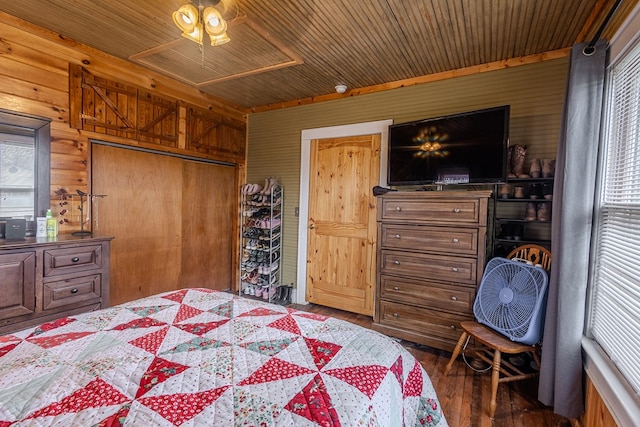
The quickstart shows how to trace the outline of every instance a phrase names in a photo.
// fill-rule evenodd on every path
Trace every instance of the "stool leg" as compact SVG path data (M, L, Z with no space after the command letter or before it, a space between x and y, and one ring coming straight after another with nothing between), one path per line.
M489 415L491 420L493 421L497 405L497 391L499 383L500 368L501 362L501 352L498 350L494 350L493 364L492 377L492 381L491 385L492 391L490 405L490 410Z
M468 335L467 332L463 332L456 345L453 352L449 362L448 363L445 369L444 374L447 375L452 367L453 364L457 357L460 353L466 339Z

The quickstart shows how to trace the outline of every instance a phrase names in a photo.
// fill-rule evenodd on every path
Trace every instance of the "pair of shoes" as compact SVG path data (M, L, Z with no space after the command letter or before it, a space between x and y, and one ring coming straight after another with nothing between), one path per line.
M526 204L525 211L524 219L528 221L536 221L534 220L543 221L549 221L551 218L551 211L550 204L545 202L539 203L534 203L530 202Z
M501 225L501 231L499 237L503 239L519 241L523 239L524 227L522 224L514 224L508 223Z
M262 191L263 187L258 184L244 184L242 188L242 194L247 195L252 195Z
M265 184L261 191L260 190L260 194L266 195L270 195L275 187L279 185L278 184L276 177L269 177L265 179Z
M284 305L292 303L291 302L292 285L279 285L275 292L274 302L277 302Z

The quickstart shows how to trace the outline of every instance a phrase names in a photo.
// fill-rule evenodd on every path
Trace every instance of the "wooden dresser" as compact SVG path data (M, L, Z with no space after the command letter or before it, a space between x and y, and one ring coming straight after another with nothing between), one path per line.
M487 250L486 246L488 202L492 191L416 191L412 192L390 192L378 197L378 239L377 243L378 261L373 329L395 337L449 351L453 350L461 332L459 325L461 321L474 319L472 309L477 287L482 276Z
M42 239L28 238L23 241L14 241L0 240L0 334L8 333L65 316L109 307L109 285L110 269L109 262L110 238L90 237L77 237L69 235L61 235L54 239Z

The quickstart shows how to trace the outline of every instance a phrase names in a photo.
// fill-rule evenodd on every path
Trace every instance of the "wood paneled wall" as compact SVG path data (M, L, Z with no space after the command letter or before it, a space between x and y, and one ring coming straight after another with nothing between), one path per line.
M129 145L143 146L236 164L238 180L244 169L245 121L244 112L182 83L121 60L0 12L0 108L39 116L51 119L51 205L54 212L59 212L57 191L62 188L74 194L76 189L90 192L90 139L94 138ZM168 138L161 142L152 131L149 118L138 130L147 130L146 133L111 132L104 128L78 125L79 117L71 117L73 95L70 89L70 69L85 73L105 85L113 84L125 91L137 91L137 102L147 101L147 111L165 109L167 100L172 100L177 110L172 118L177 130L172 134L165 128L159 128ZM79 228L77 223L69 222L60 226L60 233L67 233ZM123 107L121 95L114 103ZM192 121L188 120L188 111L199 112L191 115ZM176 142L172 145L166 141L172 138Z
M587 375L585 413L582 419L582 423L583 427L617 427L617 424L609 411L590 378Z

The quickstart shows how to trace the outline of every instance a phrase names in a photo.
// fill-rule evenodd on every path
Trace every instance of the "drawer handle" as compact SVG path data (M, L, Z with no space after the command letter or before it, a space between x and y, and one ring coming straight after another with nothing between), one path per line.
M397 318L399 316L398 313L393 313L393 317Z
M398 206L394 209L396 209L396 211L400 212L402 210L400 206Z
M80 262L78 261L80 260L79 257L74 257L70 260L74 263Z
M451 298L452 301L457 301L457 297L453 296Z
M400 261L396 260L394 262L395 265L400 265Z
M400 239L402 237L398 234L396 234L395 237L396 239Z
M460 213L461 209L460 211L460 208L454 208L453 211L455 213Z
M398 291L399 289L399 287L398 286L394 286L393 289L393 290Z
M452 267L451 270L453 272L457 272L460 270L456 267Z
M454 243L459 243L459 239L457 238L453 238L452 241Z
M76 288L72 288L70 292L73 294L74 294L78 293L78 289Z
M455 325L450 325L450 329L455 330L456 329Z

